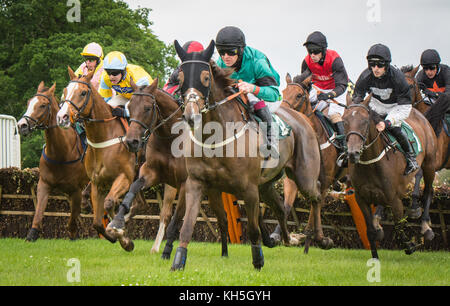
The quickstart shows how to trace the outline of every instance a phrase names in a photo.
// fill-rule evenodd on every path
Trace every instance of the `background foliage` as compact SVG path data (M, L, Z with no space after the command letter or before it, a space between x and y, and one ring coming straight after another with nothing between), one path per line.
M81 22L71 22L67 21L67 13L71 8L66 1L26 0L0 0L0 95L2 102L0 106L0 113L11 115L19 119L26 110L26 102L36 91L38 85L43 79L48 87L56 81L56 92L58 98L69 81L67 66L77 69L83 60L80 53L86 44L94 41L102 45L104 54L114 50L123 51L130 63L140 65L154 78L159 77L160 86L178 64L173 46L165 45L151 30L152 23L149 18L152 9L146 8L130 9L126 2L111 0L81 0ZM22 168L38 166L40 154L44 140L41 133L35 133L30 136L22 139Z

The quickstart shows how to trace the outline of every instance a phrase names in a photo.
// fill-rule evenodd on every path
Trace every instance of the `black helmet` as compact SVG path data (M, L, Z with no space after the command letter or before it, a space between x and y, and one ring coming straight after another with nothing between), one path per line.
M304 46L308 46L306 45L312 44L316 45L324 49L327 48L327 40L324 34L318 31L315 31L308 36L306 42L302 45Z
M391 62L391 55L390 51L388 47L382 44L374 44L369 50L366 58L368 59L366 60L374 59L376 58L381 59L387 62Z
M441 60L441 59L438 52L434 49L426 49L422 54L420 59L420 63L422 66L425 65L431 65L436 64L436 65L440 64Z
M240 47L242 48L246 46L244 33L238 28L234 26L228 26L223 28L218 32L218 33L216 37L216 44L217 48L224 47Z

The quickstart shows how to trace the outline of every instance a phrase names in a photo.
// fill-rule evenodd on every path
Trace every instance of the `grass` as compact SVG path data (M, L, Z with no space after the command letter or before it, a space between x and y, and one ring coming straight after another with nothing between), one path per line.
M220 257L220 244L193 242L189 245L186 269L181 272L169 272L173 260L165 261L160 258L160 254L149 254L153 241L135 240L135 251L128 253L122 250L118 244L110 244L104 240L96 239L79 240L74 242L67 240L47 240L41 239L34 243L27 243L20 239L0 239L0 285L99 285L134 286L138 285L163 286L220 286L224 285L251 286L265 285L269 286L328 285L450 285L450 252L417 252L409 257L400 251L380 250L380 282L369 283L366 276L371 267L367 266L367 261L370 257L370 252L365 250L354 250L334 249L326 251L312 247L308 255L303 255L303 249L296 248L278 247L271 249L263 247L265 265L260 272L254 270L251 261L251 251L249 245L229 245L229 258ZM80 263L81 282L68 282L67 276L72 266L67 266L70 258L77 258Z

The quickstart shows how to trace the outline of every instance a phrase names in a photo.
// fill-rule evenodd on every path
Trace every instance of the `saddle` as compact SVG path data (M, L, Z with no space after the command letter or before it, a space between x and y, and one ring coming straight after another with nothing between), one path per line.
M314 114L319 120L326 133L327 137L332 144L337 148L340 148L337 142L340 138L344 139L345 135L338 135L337 130L336 132L335 126L327 116L320 111L316 110L315 112L314 110Z
M404 121L403 120L401 127L404 133L406 134L416 156L423 151L421 143L419 139L413 129L409 124ZM398 150L403 153L405 153L398 142L396 140L394 136L387 131L387 135L390 142L389 145L393 146L394 147Z

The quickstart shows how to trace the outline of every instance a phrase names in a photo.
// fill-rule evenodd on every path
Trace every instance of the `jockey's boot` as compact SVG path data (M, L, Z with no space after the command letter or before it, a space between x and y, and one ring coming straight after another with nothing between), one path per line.
M346 144L345 135L344 122L340 121L335 123L335 124L337 135L336 141L339 148L338 149L340 153L337 159L337 165L344 168L348 167L348 160L346 150Z
M87 145L87 138L85 129L84 122L76 122L75 125L75 129L78 134L80 137L82 144L83 150Z
M266 106L265 106L255 111L256 116L257 116L266 124L267 128L266 134L264 138L266 142L266 146L268 151L269 151L273 158L277 158L279 157L278 146L273 144L273 136L275 137L277 136L272 135L272 118L271 113L268 107Z
M419 168L419 166L416 160L415 154L406 134L405 134L401 128L402 127L391 127L390 129L389 127L389 132L393 135L400 145L402 149L403 149L407 164L403 175L407 175L415 171Z

